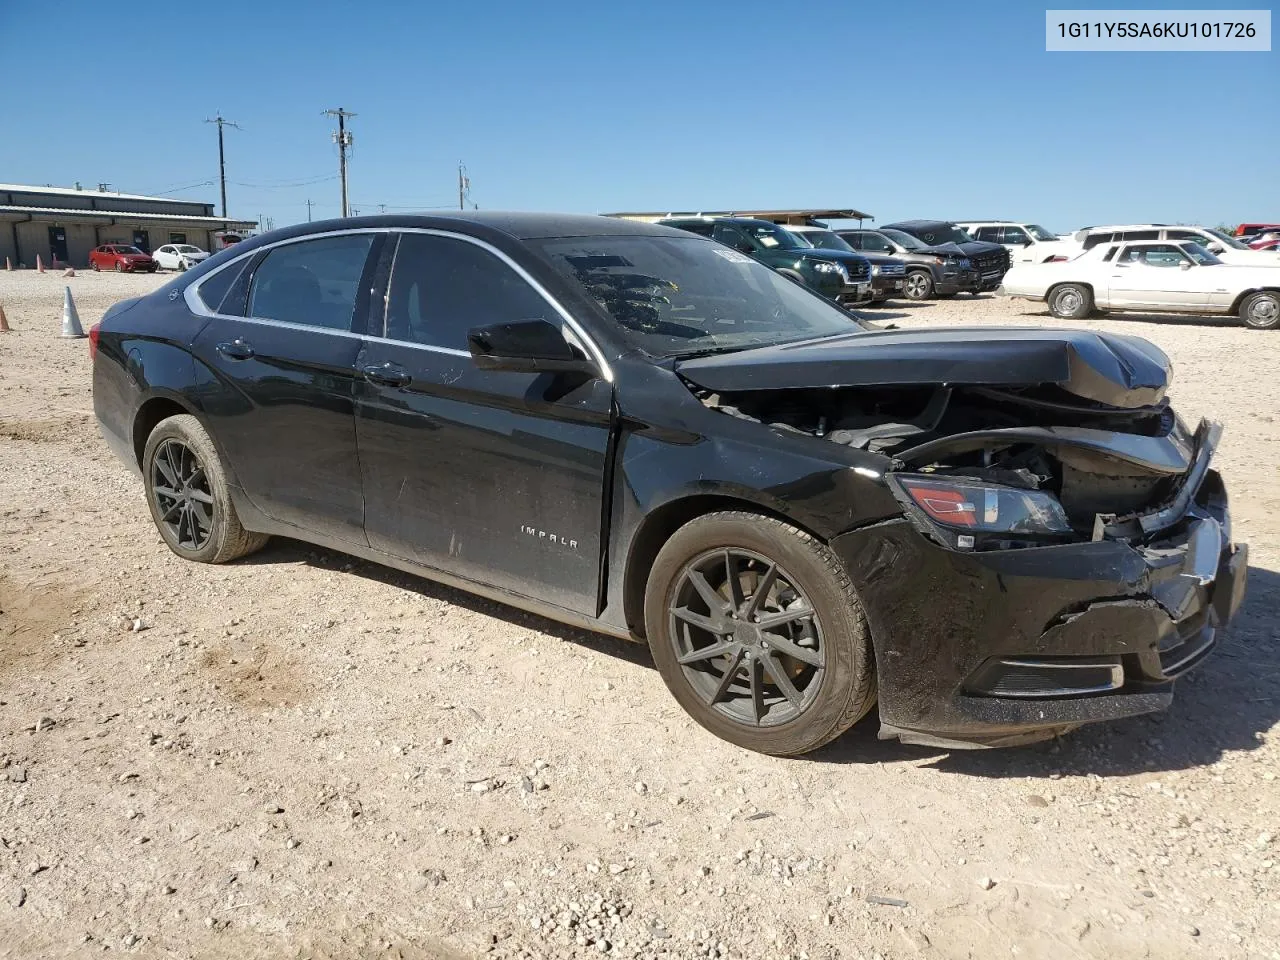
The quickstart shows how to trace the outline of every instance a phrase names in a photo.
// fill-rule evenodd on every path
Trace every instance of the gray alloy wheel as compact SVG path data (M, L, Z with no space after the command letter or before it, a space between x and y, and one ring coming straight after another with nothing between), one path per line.
M1059 319L1082 319L1088 317L1093 311L1094 304L1092 292L1087 286L1067 283L1059 285L1049 292L1048 303L1051 314Z
M797 755L820 747L853 726L875 703L875 669L862 610L841 564L822 542L780 520L747 513L727 512L702 516L678 530L661 550L652 567L645 600L646 631L654 660L668 688L692 718L717 736L749 749L776 755Z
M260 549L270 539L265 535L244 530L229 496L226 475L212 442L204 428L195 417L184 414L170 417L160 422L148 437L143 456L143 475L150 510L158 530L167 545L181 558L206 563L224 563Z
M1263 330L1275 329L1280 326L1280 293L1273 291L1263 291L1247 297L1240 307L1240 317L1249 328Z
M905 280L903 290L904 295L910 300L927 300L933 296L934 286L931 274L926 270L916 270L908 273Z
M124 272L124 265L122 261L116 260L114 268L116 272Z

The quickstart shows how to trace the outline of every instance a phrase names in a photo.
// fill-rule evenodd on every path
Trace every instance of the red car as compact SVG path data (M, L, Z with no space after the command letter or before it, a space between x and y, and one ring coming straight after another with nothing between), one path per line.
M91 267L96 271L110 269L119 272L155 272L158 268L157 261L137 247L123 244L104 244L92 250L89 257Z

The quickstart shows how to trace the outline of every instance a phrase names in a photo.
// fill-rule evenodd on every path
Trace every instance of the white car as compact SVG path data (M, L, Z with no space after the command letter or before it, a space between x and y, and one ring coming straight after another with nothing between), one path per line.
M1005 275L999 292L1011 297L1045 301L1054 317L1074 320L1084 318L1099 310L1188 313L1210 315L1237 315L1252 329L1274 329L1280 326L1280 266L1250 267L1226 264L1203 247L1193 242L1138 241L1098 245L1069 262L1015 265Z
M162 269L185 270L210 257L210 253L190 244L166 244L155 251L152 255Z
M1238 239L1207 227L1192 225L1141 224L1086 227L1073 234L1073 238L1085 251L1099 245L1131 241L1189 241L1201 245L1225 263L1246 266L1280 266L1280 252L1255 250Z
M1007 221L972 221L956 223L976 240L998 243L1010 251L1011 263L1039 263L1066 260L1079 255L1082 251L1080 244L1071 239L1065 239L1036 224Z

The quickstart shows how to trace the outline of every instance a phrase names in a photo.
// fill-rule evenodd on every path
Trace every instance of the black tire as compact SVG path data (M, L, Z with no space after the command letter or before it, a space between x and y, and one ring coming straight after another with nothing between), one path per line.
M1092 290L1086 285L1067 283L1058 285L1049 291L1047 298L1049 308L1052 315L1060 319L1077 320L1089 317L1094 312L1094 302Z
M1280 327L1280 293L1273 291L1261 291L1245 298L1240 307L1239 316L1248 328L1260 330L1270 330Z
M933 298L935 294L934 281L931 273L927 270L910 270L906 276L903 288L903 294L907 299L921 301Z
M195 417L182 413L162 420L149 435L144 449L142 469L148 504L159 532L170 549L184 559L206 563L225 563L261 549L269 539L267 535L244 530L229 495L226 474L214 446L205 429Z
M117 260L114 266L115 272L124 272L124 266L122 262Z
M766 754L787 756L807 753L835 739L863 717L875 703L875 667L863 611L842 564L825 545L808 534L780 520L744 512L720 512L699 517L678 530L661 549L650 571L645 600L646 632L655 663L669 690L690 716L710 732L734 744ZM790 698L775 678L780 667L795 699ZM730 565L738 573L736 593L727 580ZM775 620L770 631L755 625L761 618ZM687 617L699 617L716 631L688 622ZM704 652L720 645L726 650L713 658ZM743 577L753 578L750 597L743 588ZM717 569L725 573L718 585L712 584ZM713 609L704 587L722 608ZM803 654L804 660L793 658L787 651ZM696 613L694 606L701 605L708 614Z

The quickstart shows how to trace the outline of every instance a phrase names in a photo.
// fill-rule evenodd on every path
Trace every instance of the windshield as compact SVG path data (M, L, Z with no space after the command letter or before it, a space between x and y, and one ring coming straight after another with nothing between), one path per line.
M115 249L116 253L125 254L145 255L142 250L134 246L117 246Z
M203 251L192 245L178 245L176 248L177 252L184 253L202 253Z
M919 238L930 244L937 245L948 243L956 243L956 244L973 242L973 238L960 227L950 224L943 224L936 227L923 228L919 232Z
M1024 227L1030 235L1037 241L1056 241L1058 237L1041 226L1034 224L1028 224Z
M854 252L852 247L834 232L829 230L806 230L796 234L816 248L849 252Z
M1202 265L1221 265L1221 261L1200 244L1192 242L1187 242L1180 245L1180 249L1184 252L1196 263Z
M735 350L854 332L865 329L851 314L741 253L697 238L603 236L549 239L533 243L559 272L597 302L623 330L627 338L652 356L668 357Z
M1251 249L1245 244L1240 242L1236 239L1228 236L1216 230L1205 228L1205 232L1220 241L1225 247L1233 249L1242 250Z
M763 247L767 249L804 249L810 246L804 239L778 225L766 223L756 223L750 224L740 223L739 227Z
M901 231L892 229L886 229L880 232L885 236L907 249L912 250L921 250L926 249L928 245L917 238L911 235Z

